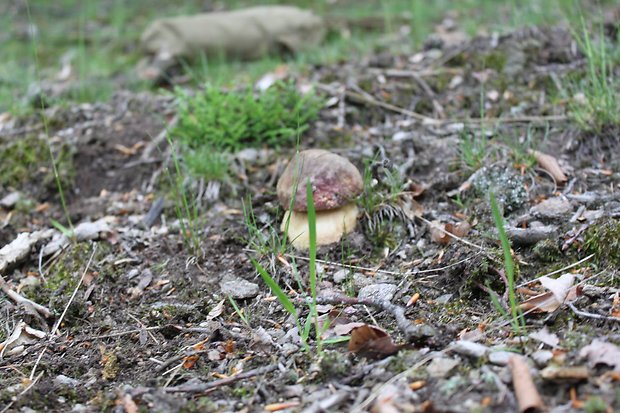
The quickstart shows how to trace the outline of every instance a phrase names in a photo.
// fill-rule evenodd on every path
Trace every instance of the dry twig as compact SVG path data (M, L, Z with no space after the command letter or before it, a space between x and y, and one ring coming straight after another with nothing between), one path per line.
M202 393L214 388L231 384L241 380L269 373L277 369L277 365L273 364L273 365L266 366L251 370L229 377L206 383L192 384L188 384L172 387L165 388L164 391L170 393Z

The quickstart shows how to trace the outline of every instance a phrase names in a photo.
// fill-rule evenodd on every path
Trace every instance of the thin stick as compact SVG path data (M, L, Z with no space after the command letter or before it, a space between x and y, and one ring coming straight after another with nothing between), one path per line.
M320 259L316 259L316 262L327 265L348 269L373 272L390 275L405 276L430 273L440 272L461 264L470 260L482 252L476 252L474 255L460 260L454 263L444 266L430 269L420 270L412 270L404 272L392 271L354 265L350 264L346 264L330 261ZM308 257L293 255L295 254L283 254L283 256L290 258L308 261ZM259 251L253 249L244 248L244 251L256 253Z
M33 387L43 375L42 371L33 381L8 404L0 411L0 413L6 413L13 405L16 401L17 401Z
M435 335L435 330L428 325L424 324L420 325L416 325L409 320L405 314L406 309L401 306L393 304L386 300L378 300L376 301L368 299L361 300L356 298L338 294L330 294L317 297L317 301L326 304L337 304L360 305L370 306L381 309L391 314L394 318L398 327L403 333L408 342L423 340L431 337Z
M454 123L460 123L481 124L498 122L499 123L540 123L558 121L564 121L568 119L567 116L562 115L546 116L526 116L507 118L463 118L441 119L432 118L391 104L374 99L352 91L346 90L345 95L351 98L368 104L386 109L396 113L402 114L418 120L428 125L437 126ZM317 84L318 88L329 93L334 94L333 90L327 85Z
M567 303L568 307L578 316L585 318L589 318L594 319L610 321L620 322L620 318L618 317L611 316L607 316L591 313L582 311L578 309L571 303Z
M238 374L234 376L206 383L194 384L189 384L165 388L163 390L170 393L201 393L214 388L231 384L241 380L253 377L259 375L263 375L271 372L277 369L277 365L271 365L262 367Z
M15 302L24 306L34 308L38 313L47 318L49 318L52 314L50 310L43 306L21 295L10 288L9 288L8 284L2 275L0 273L0 289L10 298Z
M551 272L533 279L522 283L516 286L515 288L519 288L525 286L542 278L557 274L558 273L563 272L569 269L581 264L586 261L594 257L595 254L591 254L576 262L557 270Z

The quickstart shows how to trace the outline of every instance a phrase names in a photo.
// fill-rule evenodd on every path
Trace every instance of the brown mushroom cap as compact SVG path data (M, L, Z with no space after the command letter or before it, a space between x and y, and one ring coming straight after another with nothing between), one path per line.
M312 186L314 203L317 211L331 210L342 206L349 202L360 194L363 188L363 179L357 168L345 158L325 150L317 149L301 151L292 158L279 180L277 186L277 193L279 201L283 208L289 209L295 183L298 185L293 210L298 211L307 211L306 188L306 183L309 178Z

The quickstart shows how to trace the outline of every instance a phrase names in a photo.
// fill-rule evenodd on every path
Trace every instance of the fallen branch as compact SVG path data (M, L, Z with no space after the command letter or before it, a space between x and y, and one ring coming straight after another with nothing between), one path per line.
M206 383L192 384L188 384L172 387L164 388L163 391L170 393L201 393L217 387L224 386L237 382L237 381L269 373L277 369L277 365L276 364L262 367L245 372L226 378Z
M416 325L409 320L405 314L405 308L401 306L393 304L385 300L375 301L367 299L363 300L347 296L334 294L317 297L317 301L323 304L336 304L359 305L365 305L381 309L391 314L394 318L398 327L405 336L407 342L411 342L426 341L427 339L435 337L437 333L434 328L427 324Z
M608 316L597 314L582 311L578 309L571 303L567 303L568 306L574 313L576 315L583 318L587 318L594 319L610 321L620 322L620 318L618 317L612 316Z

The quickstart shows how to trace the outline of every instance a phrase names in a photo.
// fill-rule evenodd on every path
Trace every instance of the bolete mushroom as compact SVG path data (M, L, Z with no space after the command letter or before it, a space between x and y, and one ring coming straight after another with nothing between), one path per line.
M288 237L295 248L302 250L309 248L309 237L307 207L306 182L310 180L316 212L316 222L317 246L338 242L344 235L354 230L358 213L354 200L363 190L363 179L357 168L345 158L325 150L313 149L300 152L293 157L277 183L277 193L279 201L283 208L287 210L280 229L285 232L288 221ZM293 209L289 211L291 199L294 195Z

